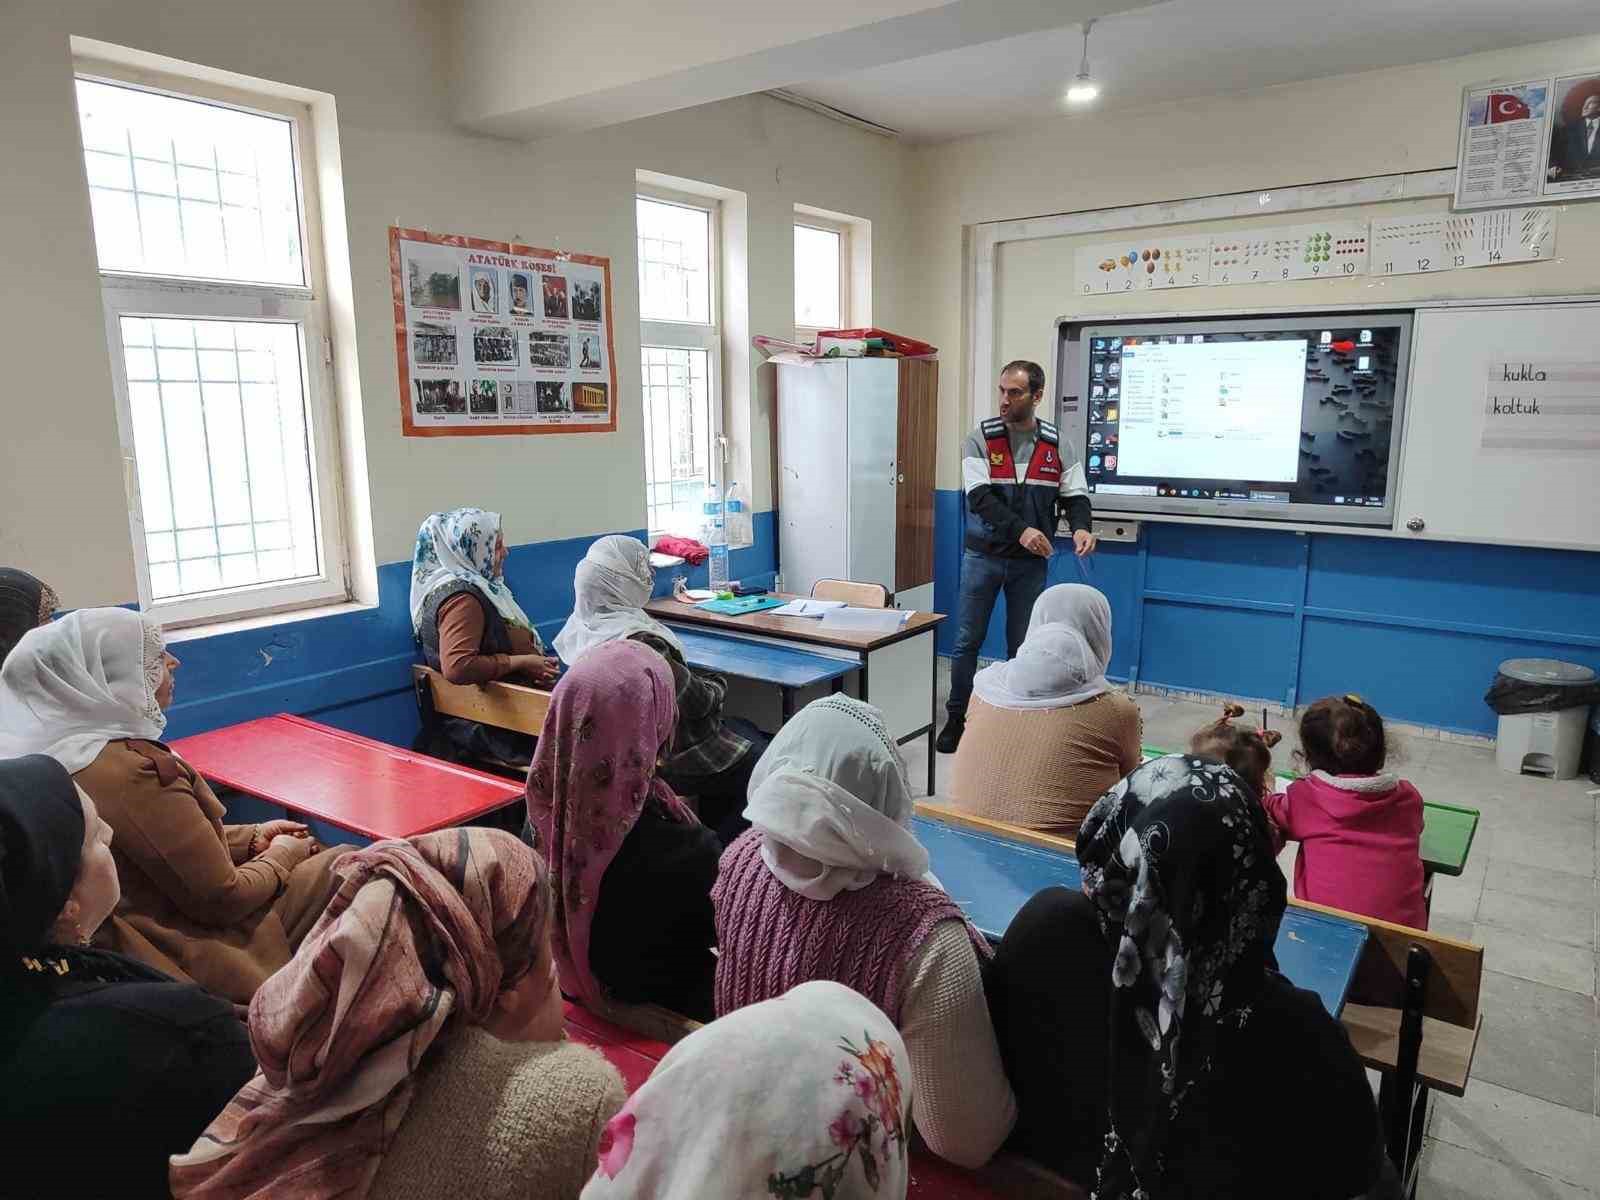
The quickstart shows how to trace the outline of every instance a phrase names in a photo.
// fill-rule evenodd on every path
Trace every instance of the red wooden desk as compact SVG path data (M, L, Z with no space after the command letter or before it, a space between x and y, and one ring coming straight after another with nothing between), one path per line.
M172 749L206 779L255 796L288 810L373 839L405 838L464 823L522 798L522 784L399 748L288 714L278 714L173 741Z

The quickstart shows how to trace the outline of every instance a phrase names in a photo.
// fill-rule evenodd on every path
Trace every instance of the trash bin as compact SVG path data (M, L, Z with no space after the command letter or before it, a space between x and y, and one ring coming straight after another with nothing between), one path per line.
M1600 692L1594 669L1551 659L1517 659L1503 662L1485 701L1500 714L1496 740L1496 761L1501 770L1514 774L1538 774L1557 780L1573 779L1577 776L1588 724L1589 710Z
M1600 704L1594 708L1589 725L1589 733L1587 741L1587 768L1591 781L1600 784Z

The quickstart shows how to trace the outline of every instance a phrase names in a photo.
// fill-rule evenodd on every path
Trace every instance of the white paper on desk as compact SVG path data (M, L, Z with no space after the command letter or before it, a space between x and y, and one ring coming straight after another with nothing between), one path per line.
M824 614L821 623L822 628L861 632L888 632L897 629L910 618L912 612L892 609L845 607Z
M845 601L822 600L806 598L798 598L769 611L770 615L816 618L820 618L828 613L845 607Z

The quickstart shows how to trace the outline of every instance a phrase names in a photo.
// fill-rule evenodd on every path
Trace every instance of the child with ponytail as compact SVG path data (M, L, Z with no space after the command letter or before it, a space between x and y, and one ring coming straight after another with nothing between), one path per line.
M1263 795L1268 814L1285 838L1301 843L1294 873L1295 897L1423 930L1428 922L1420 848L1423 819L1423 798L1411 784L1385 768L1387 743L1381 715L1358 695L1348 694L1316 700L1301 717L1299 755L1308 773L1277 795Z
M1272 783L1272 749L1281 739L1281 734L1274 730L1249 728L1232 722L1245 714L1244 707L1229 702L1223 706L1223 716L1215 722L1203 727L1192 736L1189 748L1191 753L1225 762L1241 778L1254 788L1258 799L1264 804ZM1281 849L1281 841L1274 849Z

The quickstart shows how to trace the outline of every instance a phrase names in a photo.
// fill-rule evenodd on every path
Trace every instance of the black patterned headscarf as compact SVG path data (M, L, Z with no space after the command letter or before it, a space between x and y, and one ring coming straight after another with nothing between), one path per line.
M1146 763L1100 798L1084 822L1077 845L1084 893L1095 902L1105 934L1116 943L1110 1040L1112 1071L1109 1130L1093 1200L1155 1200L1160 1197L1169 1129L1180 1110L1228 1053L1228 1039L1246 1026L1274 962L1273 946L1286 904L1286 884L1273 856L1265 816L1251 789L1226 765L1194 755L1171 755ZM1145 1064L1144 1102L1138 1112L1117 1111L1116 1068L1132 1058ZM1143 1040L1143 1047L1119 1045L1131 1028Z
M11 650L25 633L49 621L59 604L56 594L49 586L27 572L14 568L0 568L0 663L4 662Z

